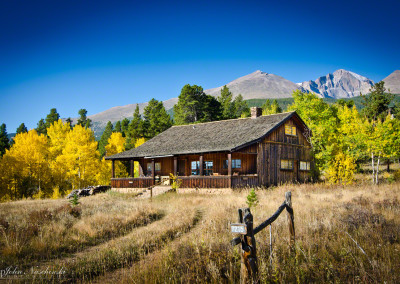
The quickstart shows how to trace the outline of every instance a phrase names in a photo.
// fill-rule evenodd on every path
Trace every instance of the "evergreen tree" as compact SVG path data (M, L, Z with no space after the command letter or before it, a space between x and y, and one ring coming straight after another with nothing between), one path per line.
M199 121L201 119L203 108L202 103L205 99L206 95L203 91L203 87L195 85L191 86L192 85L186 84L182 89L180 94L178 98L178 103L174 107L174 119L176 124L178 125L191 123Z
M217 98L221 105L222 111L222 119L228 119L235 118L235 113L234 104L232 101L232 94L229 90L229 89L225 84L221 90L221 95Z
M250 116L250 109L247 104L243 99L242 95L240 93L234 100L233 105L234 103L234 117L237 118L242 117L246 117Z
M10 142L8 137L6 129L6 126L3 122L0 127L0 156L3 156L7 149L9 149Z
M69 116L65 121L67 124L68 122L71 130L72 128L72 120Z
M40 120L37 125L37 128L35 129L38 135L42 134L47 135L47 130L46 126L45 121L44 119L40 119Z
M121 126L121 121L117 121L115 125L113 133L114 132L122 133Z
M162 102L158 101L153 98L149 102L144 111L144 120L145 138L151 138L157 135L172 126L172 121L170 117L167 113L164 107Z
M21 123L19 127L17 128L16 133L17 134L24 133L28 132L28 130L25 125L24 123Z
M50 108L50 113L46 116L45 123L47 129L49 126L60 118L60 116L56 109L57 108L52 108L51 110Z
M389 106L394 97L391 93L386 93L386 89L384 86L384 80L375 84L370 90L370 94L366 96L362 96L364 101L362 102L365 107L362 112L369 120L376 121L377 119L384 120L388 114Z
M121 126L122 136L125 137L126 137L128 132L129 126L129 120L128 118L124 118L121 122Z
M214 97L210 95L206 95L204 99L203 106L203 111L202 116L200 121L203 122L207 122L219 120L222 114L221 113L221 103Z
M113 131L113 125L110 120L108 122L103 133L99 142L99 152L102 158L106 153L106 149L105 148L108 142L109 137L110 138Z
M202 87L194 85L192 86L187 83L182 89L178 99L178 103L174 107L174 116L175 124L186 124L198 122L202 122L211 121L219 119L221 112L221 104L211 96L205 94Z
M143 121L140 114L138 105L136 105L135 111L133 115L133 118L129 124L128 129L126 143L126 149L130 149L133 148L137 139L144 136Z
M77 125L80 125L86 128L90 128L92 120L91 122L91 120L87 118L87 110L85 109L80 109L78 112L79 116L80 116L77 122Z

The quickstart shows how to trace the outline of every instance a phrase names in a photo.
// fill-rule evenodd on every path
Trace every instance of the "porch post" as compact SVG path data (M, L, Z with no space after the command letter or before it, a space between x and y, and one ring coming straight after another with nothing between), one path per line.
M177 167L178 165L177 156L174 156L174 174L173 172L174 176L177 176Z
M115 178L115 161L113 158L112 163L112 178Z
M134 160L130 160L130 177L132 177L133 179L134 175Z
M200 164L199 167L199 175L202 176L203 176L203 154L200 155L199 164Z
M153 186L155 183L155 161L156 160L152 159L151 168L151 172L152 172L151 174L153 182Z
M228 153L228 168L229 184L230 189L232 186L232 154L230 153Z

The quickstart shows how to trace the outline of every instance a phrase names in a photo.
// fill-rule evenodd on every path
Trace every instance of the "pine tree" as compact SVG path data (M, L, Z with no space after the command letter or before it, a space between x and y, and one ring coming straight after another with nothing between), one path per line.
M67 124L68 122L71 129L72 129L72 124L73 122L71 118L69 116L65 121Z
M126 137L127 137L126 142L126 149L130 149L133 148L136 140L137 139L144 136L143 129L143 121L140 114L138 104L137 104L133 115L133 119L130 121Z
M130 123L128 118L124 118L121 122L121 129L123 137L126 137L128 132L129 127L129 123Z
M16 133L17 134L24 133L28 132L28 130L25 125L24 123L21 123L19 127L17 128Z
M80 109L78 112L79 116L80 116L77 122L77 125L81 125L81 126L86 128L90 128L92 120L91 122L91 120L87 118L87 110L85 109Z
M145 132L145 138L151 138L157 135L172 126L172 121L170 117L167 113L164 107L162 102L158 101L153 98L149 102L144 111L144 121L143 121Z
M362 95L363 99L363 104L365 107L362 112L369 120L376 121L377 119L384 120L388 113L390 103L391 103L394 97L391 93L386 93L386 89L384 86L384 80L375 84L370 90L370 94L366 96Z
M184 124L193 123L201 120L202 113L203 109L202 108L202 103L206 96L201 86L193 85L186 84L182 89L180 94L178 98L178 103L174 107L174 116L175 124L179 125Z
M0 156L3 156L7 149L9 149L10 143L7 133L6 128L6 126L3 122L0 127Z
M258 202L258 198L254 189L253 187L252 189L248 195L247 197L247 201L246 202L250 209L251 208L257 206Z
M51 110L50 108L50 112L46 117L45 122L46 128L51 127L49 126L60 118L60 116L57 111L56 108L52 108Z
M47 128L45 122L45 120L44 119L40 119L40 120L37 125L36 131L39 135L42 134L47 135Z
M105 148L107 144L109 139L111 136L113 132L113 125L110 120L108 122L103 133L99 142L99 152L101 157L103 157L106 153L106 148ZM108 153L107 153L108 155L110 154Z
M246 117L250 116L250 109L247 104L243 99L242 95L240 93L234 100L233 105L234 103L234 117L237 118L242 117Z
M200 121L203 122L207 122L219 120L222 114L221 111L221 103L214 97L210 95L206 95L203 102L202 101L203 110Z
M235 113L234 104L232 101L232 94L229 90L229 89L225 84L221 90L221 95L217 98L221 105L222 111L222 119L228 119L235 118Z
M122 133L121 125L121 121L117 121L114 128L114 132L117 132Z

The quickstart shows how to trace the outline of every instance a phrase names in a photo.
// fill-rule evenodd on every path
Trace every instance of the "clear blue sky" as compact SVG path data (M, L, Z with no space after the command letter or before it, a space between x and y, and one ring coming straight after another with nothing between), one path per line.
M375 81L379 81L400 67L400 40L399 1L209 1L142 1L22 0L2 0L0 7L0 123L6 123L8 133L14 132L20 123L24 122L28 128L34 128L40 118L44 118L54 106L62 117L76 117L79 108L87 108L89 116L115 106L147 101L153 97L162 100L178 96L181 88L187 83L201 85L205 89L219 86L257 70L280 75L294 82L310 80L342 68L358 73Z

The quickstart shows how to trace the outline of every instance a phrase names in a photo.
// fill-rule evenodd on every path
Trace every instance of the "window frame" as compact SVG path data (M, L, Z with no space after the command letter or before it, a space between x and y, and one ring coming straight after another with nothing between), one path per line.
M297 128L296 126L288 125L290 124L285 124L285 135L292 136L296 136L297 138Z
M300 161L299 166L299 170L302 171L310 171L311 169L311 162L309 161ZM304 164L306 164L306 168L304 169L302 169L302 164L306 163Z
M206 176L212 176L213 174L213 161L211 160L207 161L204 161L203 164L203 175ZM209 167L210 164L211 162L211 167L209 168L207 168L207 163Z
M195 176L199 176L200 174L200 161L198 160L194 160L192 161L191 162L190 169L191 175ZM195 169L194 167L193 169L193 165L196 165Z
M156 173L161 171L161 162L155 162L155 173ZM147 163L147 174L150 174L151 176L152 168L152 163L150 162L151 163Z
M232 169L241 169L242 167L242 163L241 159L233 159L231 160L232 164ZM228 160L224 160L223 165L223 169L228 169ZM240 167L237 167L237 163L239 163L236 161L239 161L240 165Z
M294 169L294 160L292 159L280 159L280 170L288 170L293 171ZM283 167L284 161L287 161L288 163L288 167L289 165L290 164L291 164L291 168L287 167Z

